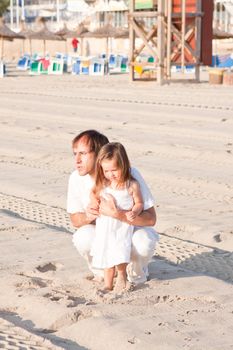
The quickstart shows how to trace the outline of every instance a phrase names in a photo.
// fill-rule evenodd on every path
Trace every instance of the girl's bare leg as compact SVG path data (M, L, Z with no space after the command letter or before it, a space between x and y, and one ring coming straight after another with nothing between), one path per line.
M117 270L117 278L116 283L114 289L115 292L119 292L123 291L126 287L127 279L126 268L128 264L127 263L123 263L116 266Z
M112 290L113 288L113 281L115 273L115 266L113 267L104 269L104 280L105 290Z

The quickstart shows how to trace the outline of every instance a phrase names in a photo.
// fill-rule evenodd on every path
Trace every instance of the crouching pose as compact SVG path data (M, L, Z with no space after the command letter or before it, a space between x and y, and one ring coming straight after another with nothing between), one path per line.
M140 212L129 214L131 210L126 210L118 206L111 193L107 197L101 196L100 200L95 199L90 200L92 191L95 185L96 173L96 162L100 149L109 142L106 136L94 130L86 130L75 137L72 143L73 153L74 153L76 170L70 175L68 188L67 207L67 211L70 215L71 221L74 226L78 228L73 237L73 242L78 251L86 260L89 268L96 280L104 277L104 269L93 265L93 252L96 233L96 219L101 215L110 217L126 223L133 226L132 241L129 264L127 266L127 280L135 284L144 283L148 277L148 264L154 254L156 242L158 241L158 235L152 227L156 222L156 215L154 207L154 201L151 193L139 172L134 168L130 168L130 173L135 182L139 184L144 209Z

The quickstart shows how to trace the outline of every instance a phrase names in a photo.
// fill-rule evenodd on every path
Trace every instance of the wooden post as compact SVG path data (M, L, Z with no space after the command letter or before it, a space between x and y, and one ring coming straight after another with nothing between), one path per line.
M4 40L2 36L1 38L1 62L3 60L4 54L3 55L4 49Z
M135 42L135 34L132 21L134 20L133 17L133 13L135 9L135 0L130 0L129 5L129 33L130 49L129 56L130 62L134 62L134 58ZM134 65L130 64L129 71L129 76L131 81L134 81L135 79L134 69Z
M43 40L43 45L44 59L46 55L46 40Z
M181 48L181 61L182 73L184 73L185 63L185 44L186 20L186 0L182 0L182 31Z
M220 12L219 15L219 25L221 30L222 30L223 22L223 4L221 3L219 3Z
M29 47L30 55L32 58L32 41L30 37L29 39Z
M197 16L195 22L195 30L196 48L196 52L197 60L195 67L195 78L196 82L200 82L200 66L201 48L201 22L202 20L200 16ZM202 9L202 0L197 0L197 10L196 8L197 13L201 13Z
M164 59L165 54L164 45L165 47L164 37L165 33L164 28L164 15L165 5L164 0L158 0L158 26L157 35L158 45L157 43L158 49L158 61L157 80L158 84L161 85L164 83Z
M172 78L171 77L171 36L172 38L171 31L172 13L172 0L167 0L167 64L166 68L167 70L166 74L168 79Z
M218 24L218 20L217 7L217 2L214 2L214 6L213 19L213 27L216 28L217 28Z

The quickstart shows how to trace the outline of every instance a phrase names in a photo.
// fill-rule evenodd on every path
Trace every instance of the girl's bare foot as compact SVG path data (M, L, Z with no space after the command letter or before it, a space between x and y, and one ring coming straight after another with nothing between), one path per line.
M118 275L115 286L114 287L113 291L116 293L121 293L126 287L126 283L125 279L122 278Z
M106 288L98 289L96 291L96 295L102 298L112 291L111 289L104 287Z
M134 284L127 281L121 280L120 281L116 281L116 283L114 289L113 288L114 293L120 293L129 292L134 290L135 286Z

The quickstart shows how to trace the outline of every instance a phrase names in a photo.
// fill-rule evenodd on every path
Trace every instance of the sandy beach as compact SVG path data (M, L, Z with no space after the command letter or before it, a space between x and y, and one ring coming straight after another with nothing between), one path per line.
M233 349L233 183L233 90L231 86L209 85L205 74L200 84L179 81L160 87L154 82L142 82L130 83L127 75L115 75L99 77L65 75L61 76L33 76L13 70L10 75L0 80L0 161L1 165L0 198L0 273L1 281L0 304L0 347L10 350L36 349L82 349L101 350L114 349L123 350L134 349L181 350L224 350ZM81 131L89 128L98 130L107 135L111 141L118 141L124 144L128 152L132 165L138 168L146 180L156 200L157 223L155 227L160 235L160 240L150 265L150 280L122 296L103 298L96 292L97 286L83 277L89 272L86 265L72 245L72 234L75 230L71 225L66 210L66 194L69 175L74 168L71 146L72 138Z

